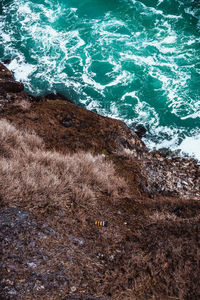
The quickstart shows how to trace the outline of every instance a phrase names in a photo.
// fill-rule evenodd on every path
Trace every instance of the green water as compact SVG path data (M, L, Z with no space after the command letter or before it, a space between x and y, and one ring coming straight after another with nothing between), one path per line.
M144 140L150 148L170 147L174 149L178 148L200 157L200 1L178 0L81 0L12 0L6 1L2 0L0 6L0 60L13 59L8 66L14 73L16 78L24 83L27 91L36 95L52 92L60 92L76 102L101 114L124 120L130 126L135 123L143 124L148 130L147 136Z

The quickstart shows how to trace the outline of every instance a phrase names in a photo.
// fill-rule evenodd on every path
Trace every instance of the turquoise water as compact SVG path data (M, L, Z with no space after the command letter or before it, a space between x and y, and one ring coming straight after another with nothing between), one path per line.
M123 120L130 126L135 123L143 124L148 130L147 136L144 140L150 148L170 147L174 150L178 148L200 157L200 1L184 0L81 0L2 0L0 6L0 60L13 59L8 66L14 73L16 78L25 84L26 90L36 95L52 92L60 92L76 102L103 115L111 116Z

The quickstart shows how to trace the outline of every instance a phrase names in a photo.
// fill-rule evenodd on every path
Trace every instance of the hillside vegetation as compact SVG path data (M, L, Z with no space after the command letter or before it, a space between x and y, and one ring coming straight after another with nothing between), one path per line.
M0 171L1 221L6 218L8 225L2 227L1 239L3 248L10 249L3 254L2 278L4 278L1 294L7 299L29 299L62 299L66 293L73 295L75 291L78 295L86 293L105 297L104 299L185 299L199 299L199 241L200 225L199 202L193 201L179 200L180 212L179 216L173 212L173 206L177 205L177 201L167 198L161 200L153 199L142 203L129 194L129 189L125 180L116 173L114 164L106 159L104 155L93 155L89 153L79 152L75 154L64 154L54 151L46 151L44 141L33 132L18 129L2 118L0 124ZM108 228L99 228L94 226L94 220L108 220L109 224ZM28 275L30 271L37 275L33 278ZM9 296L14 289L17 296ZM12 253L12 259L10 263L9 253ZM17 257L21 256L20 265ZM24 219L19 219L24 215Z
M79 152L74 154L62 154L55 151L46 151L42 139L35 134L22 130L18 130L6 120L0 120L0 174L1 178L0 182L1 192L1 196L3 200L3 204L18 205L22 207L31 208L50 209L51 207L65 209L75 205L83 205L91 209L97 209L99 199L102 195L112 197L117 199L127 192L127 186L124 180L117 176L112 163L105 160L104 155L93 155L90 153Z
M36 98L25 93L23 85L15 81L10 71L0 63L0 259L0 299L7 300L101 300L140 300L161 299L200 300L200 282L199 278L200 256L200 166L195 159L178 157L169 151L149 151L134 131L129 128L121 121L104 117L75 105L59 95L52 95ZM107 221L109 226L105 227L95 225L95 221Z

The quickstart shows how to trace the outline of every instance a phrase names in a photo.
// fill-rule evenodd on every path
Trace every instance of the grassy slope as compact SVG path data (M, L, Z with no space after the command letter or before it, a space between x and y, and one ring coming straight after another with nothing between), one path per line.
M39 233L45 221L56 234L48 236L44 239L38 238L38 231L33 231L35 245L33 250L29 248L31 237L29 232L24 231L22 242L24 254L20 254L22 262L19 268L15 259L11 262L16 266L8 272L8 268L4 268L3 278L13 278L14 286L23 299L62 299L67 293L78 294L91 294L111 299L151 299L153 295L160 299L166 299L172 297L179 299L199 299L199 218L200 201L184 199L176 194L166 192L162 194L155 193L155 184L149 187L143 163L143 157L147 150L135 135L131 137L129 132L120 121L104 118L76 107L63 101L50 101L41 103L34 103L30 106L9 106L1 113L1 117L10 120L16 127L11 126L7 121L1 120L0 172L1 176L1 195L3 207L19 206L24 209L32 211L32 217L37 219ZM43 291L33 286L23 294L27 280L27 258L31 252L37 263L35 270L39 277L36 281L46 286ZM94 227L94 220L108 220L109 224L107 228ZM46 282L41 276L48 274L49 270L52 275L51 280L57 280L54 286L50 286L50 278ZM122 150L128 147L136 150L136 155L131 156ZM62 123L63 119L69 118L71 114L71 127L64 127ZM19 248L14 249L7 241L7 247L14 255L19 255ZM178 206L182 209L179 217L173 213L174 206ZM38 257L41 250L48 255L48 260ZM37 135L24 132L24 129L30 130L34 129ZM61 277L57 278L56 268L60 268ZM4 254L3 260L6 267L8 259ZM77 150L85 151L77 154ZM63 286L63 279L67 284ZM85 154L89 151L94 154Z
M47 98L36 99L23 92L23 85L14 81L11 72L0 63L0 198L1 202L0 213L0 240L1 244L0 295L1 299L73 299L71 295L76 295L74 299L81 299L80 295L89 295L102 296L106 299L200 299L199 269L200 201L200 168L194 160L171 157L164 157L157 151L149 153L140 139L121 121L105 118L52 95ZM94 225L95 220L107 220L110 226L102 228ZM174 207L178 207L178 211L174 212ZM29 103L34 100L41 101ZM94 299L87 297L83 299Z

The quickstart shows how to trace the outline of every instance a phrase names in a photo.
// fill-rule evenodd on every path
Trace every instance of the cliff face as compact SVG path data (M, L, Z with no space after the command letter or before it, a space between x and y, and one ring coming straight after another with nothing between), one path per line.
M126 164L121 164L122 171L127 172L127 177L135 182L130 173L126 168L129 163L133 166L137 165L135 175L142 176L142 193L147 192L150 194L176 195L186 199L193 199L200 200L200 194L199 190L200 182L200 168L197 162L193 159L189 159L177 157L155 151L149 152L144 144L133 130L129 128L121 121L102 116L75 105L63 97L54 95L49 95L45 97L35 98L23 92L23 85L15 81L11 73L6 67L0 64L0 117L5 118L20 129L34 130L45 141L46 149L54 149L62 153L82 151L89 151L95 154L103 154L115 161L125 160Z
M0 120L6 119L19 131L34 131L44 142L45 155L73 155L78 152L90 152L95 157L99 155L113 166L119 179L126 182L127 188L116 196L103 190L96 192L95 200L82 202L74 197L73 204L66 209L63 202L59 202L59 206L53 205L49 200L45 206L37 204L31 205L29 197L12 200L7 197L5 189L11 190L1 183L0 188L1 201L0 218L2 250L2 269L1 294L5 299L93 299L91 295L102 297L106 299L149 299L154 296L165 299L169 296L179 299L198 299L200 285L197 267L199 260L199 248L200 167L194 159L179 158L155 151L150 152L136 134L121 121L101 116L76 105L60 96L52 95L36 98L24 92L22 84L15 81L10 71L0 64ZM94 227L94 220L108 221L109 227ZM27 157L31 165L33 153ZM2 180L6 170L0 170ZM21 170L15 172L15 177L19 176ZM48 174L52 177L52 170L48 169ZM1 165L5 158L2 153ZM76 182L80 185L80 177ZM42 189L44 196L46 187Z

